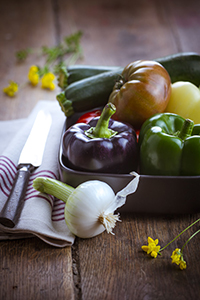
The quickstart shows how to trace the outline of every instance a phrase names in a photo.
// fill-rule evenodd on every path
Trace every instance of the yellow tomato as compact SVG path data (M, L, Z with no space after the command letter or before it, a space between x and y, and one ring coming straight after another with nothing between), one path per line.
M175 113L181 116L186 119L187 118L193 120L195 124L200 124L200 89L192 83L184 81L180 81L173 83L171 86L171 95L166 110L165 109L166 112Z

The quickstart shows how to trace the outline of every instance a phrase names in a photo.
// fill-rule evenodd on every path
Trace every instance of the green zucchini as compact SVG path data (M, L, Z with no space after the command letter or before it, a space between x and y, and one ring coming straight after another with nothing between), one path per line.
M92 75L95 68L99 69L100 72L101 66L86 66L85 70L79 75L80 70L80 66L77 65L77 73L74 71L75 78L81 78L84 76L90 76L76 81L72 83L61 93L57 95L57 99L62 109L66 116L72 115L76 112L81 112L92 109L96 107L103 106L107 103L109 96L113 89L115 82L119 79L122 72L124 68L120 67L110 67L114 70L108 71L101 71L104 72L96 75ZM179 81L189 81L196 85L196 86L200 86L200 55L196 53L190 52L182 52L184 53L179 53L155 59L153 60L160 63L168 72L170 76L172 83ZM76 68L75 66L70 67L75 70ZM84 70L84 64L82 67Z
M80 65L72 65L67 68L68 76L68 84L70 84L76 81L86 78L103 73L103 72L114 71L120 68L121 67L113 66L98 66Z
M200 85L200 54L193 52L184 52L182 53L178 53L155 59L154 60L160 63L168 72L170 76L172 83L179 81L189 81L193 83L198 86ZM72 80L80 80L84 78L84 76L87 77L98 74L94 72L103 72L107 70L110 71L120 67L112 66L113 67L98 66L84 66L76 65L68 68L72 75ZM83 74L79 74L80 71ZM75 78L73 79L73 75ZM70 80L70 74L69 77ZM80 75L80 79L79 78Z
M63 67L59 70L58 81L58 86L62 88L63 89L67 88L67 86L77 81L96 75L103 73L103 72L114 71L120 68L121 67L113 66L98 66L80 65L72 65L67 67Z
M87 78L82 79L71 84L61 93L57 95L57 99L60 105L62 110L67 117L71 116L76 112L81 112L95 108L95 107L104 106L108 101L109 96L112 91L116 81L118 81L124 68L116 68L115 70L111 71L104 72Z
M196 53L190 52L182 52L184 53L179 53L161 58L155 59L154 60L160 63L168 72L170 76L172 84L173 83L177 81L188 81L194 84L199 87L200 85L200 55Z

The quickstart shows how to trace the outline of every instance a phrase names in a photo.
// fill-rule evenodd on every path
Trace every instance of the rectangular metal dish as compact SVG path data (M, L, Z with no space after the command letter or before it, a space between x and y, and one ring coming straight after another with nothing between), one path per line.
M195 213L200 212L200 200L199 196L200 176L153 176L141 175L138 187L136 192L128 196L125 205L120 208L119 212L147 213L150 214L174 214ZM88 180L100 180L109 184L113 189L115 193L124 188L133 178L133 176L129 174L108 174L85 172L76 171L68 168L64 165L62 157L62 146L60 145L58 160L60 180L74 187L78 186L81 183ZM76 114L71 117L66 119L63 130L63 134L67 128L75 123L80 116L80 114Z

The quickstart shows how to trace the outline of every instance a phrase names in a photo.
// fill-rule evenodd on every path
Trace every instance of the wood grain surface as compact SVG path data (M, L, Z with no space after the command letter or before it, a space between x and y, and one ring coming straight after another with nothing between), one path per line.
M156 259L151 259L141 250L141 246L147 243L147 237L158 238L161 246L165 245L187 226L199 217L198 213L194 215L169 216L129 215L121 215L122 222L118 223L114 231L115 235L109 235L105 233L91 239L76 239L73 246L60 249L48 245L37 238L4 241L0 241L0 299L5 300L15 299L24 300L52 299L83 300L145 300L153 299L178 300L199 299L200 291L199 279L200 275L199 245L200 237L198 234L185 248L184 257L187 263L187 269L182 271L175 265L171 263L170 257L173 250L177 247L181 248L185 241L194 231L198 229L198 225L187 232L165 250L162 255ZM106 0L50 0L17 0L2 0L0 4L0 88L1 92L0 103L0 120L23 118L27 117L39 100L43 99L55 101L59 88L53 91L44 90L39 87L32 87L27 83L27 75L30 65L44 63L44 58L38 55L30 56L24 63L17 63L15 57L16 51L29 47L38 48L44 45L53 46L61 42L64 37L79 30L84 33L81 41L84 56L79 64L102 65L117 65L124 66L130 62L139 59L151 59L180 52L199 52L200 46L200 1L175 0L171 1L151 0L132 1ZM16 98L9 98L1 91L7 84L9 80L16 80L20 85L20 90Z

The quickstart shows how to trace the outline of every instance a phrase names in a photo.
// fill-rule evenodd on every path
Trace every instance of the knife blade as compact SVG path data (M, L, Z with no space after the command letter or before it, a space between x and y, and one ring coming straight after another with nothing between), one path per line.
M37 115L32 128L24 146L22 150L19 158L17 167L17 171L10 194L0 214L0 223L6 227L13 228L16 224L19 218L24 205L24 197L25 197L30 175L35 169L41 165L45 147L52 121L50 113L40 110Z

